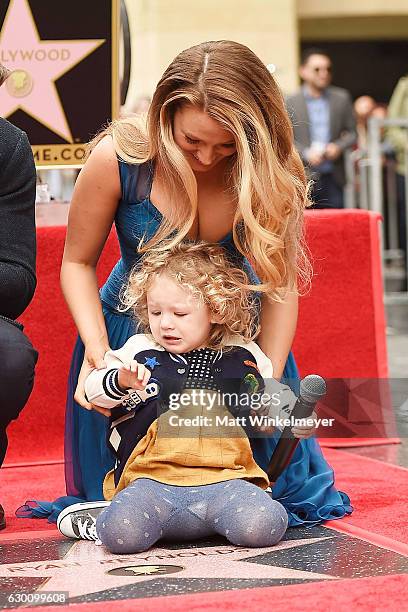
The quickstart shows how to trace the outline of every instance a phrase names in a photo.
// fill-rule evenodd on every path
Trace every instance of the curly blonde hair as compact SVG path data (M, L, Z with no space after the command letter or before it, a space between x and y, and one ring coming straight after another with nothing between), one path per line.
M183 51L174 59L161 78L154 93L147 117L132 117L114 122L93 141L93 145L107 134L111 134L118 157L130 163L140 164L152 159L166 180L167 196L172 205L155 236L138 249L146 251L153 246L160 248L160 242L177 229L170 245L179 243L190 231L198 212L197 184L194 174L182 151L175 142L173 132L173 119L176 112L185 105L193 105L205 112L233 135L237 152L231 155L228 170L228 186L238 202L232 228L234 243L241 254L247 257L261 281L256 290L267 292L270 298L281 302L287 291L296 291L310 284L311 269L303 236L303 210L309 205L308 186L303 165L294 146L292 126L286 110L282 94L273 77L260 59L248 47L236 42L223 40L202 43Z
M141 263L132 270L127 284L121 293L122 310L132 309L143 331L150 333L147 302L147 294L154 280L164 274L168 276L196 299L207 306L211 316L217 323L213 324L207 344L208 348L216 349L227 348L226 343L234 337L239 336L247 343L259 334L255 304L245 272L231 265L227 259L223 247L199 241L195 243L182 242L175 245L167 244L165 250L155 249L144 255Z

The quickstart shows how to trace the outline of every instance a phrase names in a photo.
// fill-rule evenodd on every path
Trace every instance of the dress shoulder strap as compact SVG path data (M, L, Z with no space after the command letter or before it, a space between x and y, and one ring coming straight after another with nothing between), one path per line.
M130 204L134 204L142 201L150 197L151 188L153 176L153 166L150 160L142 164L132 164L121 159L118 158L122 196L122 201Z

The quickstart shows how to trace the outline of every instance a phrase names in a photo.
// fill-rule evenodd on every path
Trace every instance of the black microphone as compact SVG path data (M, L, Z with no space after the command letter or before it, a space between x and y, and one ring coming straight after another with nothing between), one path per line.
M300 394L294 406L290 416L296 419L302 419L310 417L314 409L316 404L326 393L326 384L324 379L318 375L312 374L304 378L300 383ZM294 436L291 430L293 426L286 426L281 433L280 437L270 460L267 470L270 483L273 484L288 465L300 440Z

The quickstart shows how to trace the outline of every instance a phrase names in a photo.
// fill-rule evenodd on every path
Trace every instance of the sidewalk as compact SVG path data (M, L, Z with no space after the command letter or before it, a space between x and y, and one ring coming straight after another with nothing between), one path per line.
M401 444L353 448L346 451L388 463L401 466L408 467L408 310L406 306L389 305L386 309L387 323L387 339L389 374L393 405L397 426L398 434L401 440Z
M408 378L408 306L405 304L391 304L386 306L387 326L387 334L388 360L391 378Z

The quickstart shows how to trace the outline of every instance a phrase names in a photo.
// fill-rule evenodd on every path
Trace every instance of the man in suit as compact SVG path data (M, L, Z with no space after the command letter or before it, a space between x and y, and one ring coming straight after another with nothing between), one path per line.
M35 267L36 245L35 220L35 203L36 175L33 157L26 134L0 116L0 361L1 365L0 382L0 467L4 459L7 447L6 429L10 422L18 417L32 390L37 353L23 332L23 326L15 320L25 309L32 298L36 283ZM9 71L0 64L0 86L6 79ZM0 504L0 529L5 528L4 510Z
M332 65L330 58L323 50L312 48L303 53L299 72L303 83L299 92L287 98L288 111L292 121L296 146L314 183L311 195L315 208L340 208L344 207L343 190L345 183L344 152L355 143L357 138L355 118L350 94L344 89L330 86Z

